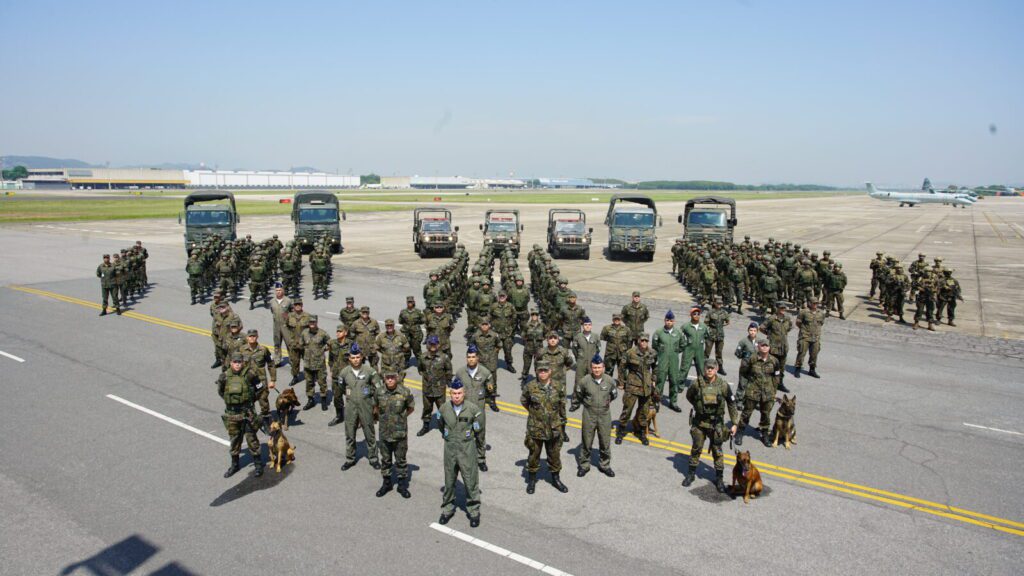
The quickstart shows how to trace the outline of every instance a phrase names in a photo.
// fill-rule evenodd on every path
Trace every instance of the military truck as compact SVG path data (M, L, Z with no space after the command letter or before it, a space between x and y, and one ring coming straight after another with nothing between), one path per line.
M648 261L653 261L656 247L656 227L661 226L663 221L658 217L654 200L645 194L614 194L610 201L605 223L609 228L608 258L612 260L625 255L639 255Z
M593 228L586 228L586 215L582 210L554 208L549 210L547 233L548 251L553 258L559 258L565 255L574 255L589 260Z
M184 221L185 228L184 239L186 250L189 254L209 236L218 236L225 240L233 241L237 239L236 227L240 219L236 209L234 195L230 192L198 191L190 194L184 199L184 213L179 213L178 220L179 226Z
M418 253L422 259L432 254L436 254L449 257L454 256L458 239L459 226L452 227L452 215L449 209L442 207L423 207L414 209L413 235L414 251Z
M333 193L320 191L299 191L294 194L291 218L295 224L295 240L303 254L309 253L319 239L326 236L332 239L332 250L335 255L342 252L340 221L346 219L346 214L339 210L339 204L337 196Z
M486 211L484 223L480 225L484 238L484 244L491 246L496 253L500 253L506 250L512 250L513 256L518 257L520 250L520 233L524 228L520 221L518 209L506 210L491 209Z
M684 225L684 238L688 240L715 240L729 243L733 242L733 230L737 224L735 200L728 198L709 196L690 199L686 203L683 214L678 217L678 221Z

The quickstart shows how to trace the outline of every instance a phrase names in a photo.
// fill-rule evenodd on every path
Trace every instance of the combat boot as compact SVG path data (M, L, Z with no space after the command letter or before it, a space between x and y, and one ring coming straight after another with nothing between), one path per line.
M239 456L231 456L231 463L228 470L224 474L224 478L228 478L235 474L240 469L239 460Z
M490 409L494 412L499 412L500 410L496 402L495 398L491 397L489 401L489 405Z
M335 426L344 422L344 414L343 409L336 408L336 416L332 420L328 422L328 426Z
M951 318L948 322L948 325L952 327L956 327L956 325L952 319Z
M321 395L321 407L322 411L327 411L328 409L328 399L326 394Z
M191 298L191 305L195 305L196 303L196 299L195 295L192 295Z
M792 391L785 386L784 382L780 382L778 387L778 391L785 393L789 393Z
M639 439L641 443L645 446L649 446L650 442L645 431L641 431L639 435Z
M214 363L209 368L214 369L222 366L222 361L218 358L216 358Z
M724 365L723 365L722 361L718 361L718 363L720 367L718 371L719 374L723 375L727 375L727 373L724 369Z
M382 497L392 490L393 486L392 481L390 476L386 476L388 477L384 477L383 482L381 486L376 493L376 497Z
M927 330L931 331L935 331L934 324L933 322L929 322L928 325Z
M528 473L528 478L527 482L526 491L529 494L534 494L535 490L536 480L536 473Z
M421 437L425 435L430 432L431 428L429 421L428 422L424 422L422 427L421 428L417 433L417 437Z
M682 412L682 408L675 402L671 402L667 407L675 412L680 413Z
M402 497L407 499L411 497L411 494L408 489L408 479L404 477L400 477L398 483L397 491Z
M795 367L794 370L794 377L796 378L800 378L802 370L801 367ZM781 385L780 388L781 390Z
M303 407L303 410L309 410L316 406L316 402L314 397L310 396L307 402Z
M693 483L695 479L695 475L696 467L690 466L686 475L682 482L682 486L689 487Z
M254 308L254 300L251 299L250 302L250 308L248 309L253 310Z
M568 487L563 484L560 480L560 473L552 473L551 478L551 482L554 487L559 491L563 493L568 493Z
M761 440L764 446L771 448L772 446L769 431L767 430L761 430L760 432Z
M716 470L715 486L719 493L725 494L727 492L727 488L724 482L723 478L724 470Z
M734 441L736 446L742 446L742 441L743 437L742 435L742 431L741 429L736 431L736 433L734 437Z
M261 417L262 424L261 422L261 431L265 434L270 435L270 424L271 418L269 414L266 414Z
M811 368L808 373L811 377L816 378L820 378L819 374L816 372L815 368Z
M917 330L919 326L919 322L916 320L915 320L912 326L913 331L914 330Z
M625 434L625 430L623 426L618 426L616 430L615 444L620 445L622 444Z
M117 315L122 315L123 311L121 307L119 307L121 306L117 307L116 312Z
M260 456L256 456L254 459L254 463L255 471L254 476L258 478L262 476L264 472L264 464Z
M99 314L99 316L105 316L107 313L107 308L105 307L104 306Z
M561 434L561 438L563 443L565 442L569 442L569 437L566 431L566 428L564 424L562 425Z

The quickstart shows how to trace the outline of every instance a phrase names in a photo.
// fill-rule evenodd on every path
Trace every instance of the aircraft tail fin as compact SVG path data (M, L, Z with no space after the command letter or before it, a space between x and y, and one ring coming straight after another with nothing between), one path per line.
M877 191L874 186L872 182L867 182L866 185L869 195L875 194Z

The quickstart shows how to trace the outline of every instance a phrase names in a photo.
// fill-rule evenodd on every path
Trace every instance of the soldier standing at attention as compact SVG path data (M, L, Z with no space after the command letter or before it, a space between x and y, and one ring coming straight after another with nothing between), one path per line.
M466 507L471 527L479 527L480 517L480 495L475 454L477 447L484 442L477 436L485 431L483 411L471 402L466 401L464 385L457 377L452 380L450 387L450 399L444 402L436 415L444 442L444 459L445 481L442 502L442 512L438 522L443 525L447 524L454 515L455 509L455 489L458 476L461 475L466 491Z
M649 403L658 401L657 392L654 383L657 366L657 357L649 346L650 336L642 333L634 346L627 353L623 372L619 380L619 388L624 391L623 407L618 424L615 443L621 444L626 433L626 428L636 406L636 419L642 430L635 431L643 445L649 445L649 441L644 430L647 425L647 407Z
M737 414L734 397L728 382L718 376L718 362L714 359L708 359L705 365L704 379L699 379L686 391L686 397L693 407L691 422L692 445L688 471L681 485L688 487L693 483L705 439L709 441L711 453L714 459L715 478L715 486L720 493L726 493L726 486L723 479L724 471L724 460L721 446L727 436L723 413L728 409L731 426L727 435L734 436L737 430Z
M581 404L577 398L577 392L581 383L588 375L589 360L600 353L600 342L596 335L592 333L592 320L588 317L584 317L582 323L582 331L574 335L570 344L570 348L575 366L575 380L572 394L573 398L571 410L576 411Z
M480 364L479 351L475 345L470 345L467 349L465 366L460 367L456 372L455 379L463 383L466 388L465 393L473 404L481 409L478 418L482 426L486 426L486 414L483 408L488 399L493 397L495 390L495 383L493 374L484 366ZM488 468L486 462L486 431L482 429L476 433L477 443L477 461L480 472L486 472Z
M664 398L664 384L667 377L669 382L669 408L677 412L682 412L677 403L681 377L680 370L680 354L684 348L685 337L680 329L674 326L675 315L672 310L668 310L665 315L663 328L658 330L653 334L651 345L658 357L658 369L656 377L656 386L659 396Z
M432 415L434 410L440 408L444 401L446 385L451 382L453 369L450 358L438 348L440 343L436 335L431 335L427 341L427 352L418 359L418 370L422 379L422 399L423 407L421 416L422 422L422 428L418 431L417 436L423 436L430 431Z
M354 298L348 295L345 299L346 305L339 310L339 315L340 321L346 325L346 326L351 328L360 316L360 311L354 305Z
M757 353L756 341L758 336L758 332L759 326L757 322L751 322L748 326L747 335L740 340L735 350L734 355L741 361L740 365L736 396L742 402L745 381L743 375L746 363Z
M276 282L274 288L274 296L270 303L270 308L273 319L273 331L274 355L273 357L275 365L280 366L282 362L281 344L284 342L286 346L291 339L291 337L287 324L287 317L292 305L292 301L284 292L283 286L280 282Z
M270 414L269 390L276 388L277 371L269 351L258 342L259 332L255 329L250 329L247 333L245 344L235 350L242 355L245 366L259 377L262 385L257 398L260 405L260 416L264 433L269 434Z
M299 380L300 367L304 354L302 347L302 334L306 327L308 327L310 315L303 311L303 302L299 297L293 301L291 309L286 319L287 333L292 338L287 343L289 358L289 362L292 378L289 385L294 386Z
M960 284L952 275L953 270L945 268L943 269L938 291L939 296L936 317L936 321L941 324L943 309L947 310L948 326L955 327L955 310L957 305L957 301L963 301L961 294Z
M871 281L869 295L869 299L873 299L879 286L879 282L881 275L881 269L884 265L884 252L876 252L876 258L870 262L871 276Z
M583 477L589 472L591 464L591 450L595 433L598 435L599 451L599 471L610 477L616 476L610 465L611 445L610 432L611 428L610 403L617 398L617 388L615 380L605 374L604 362L599 353L595 353L590 362L590 373L578 384L574 397L574 405L583 404L584 410L582 417L582 439L578 452L578 477ZM582 363L586 360L580 359L577 363Z
M547 361L551 372L551 379L557 389L561 394L562 400L561 411L563 418L562 432L563 442L567 442L569 439L565 430L566 417L565 402L567 391L566 369L575 369L570 353L559 344L559 334L552 329L548 334L547 344L536 357L538 361L542 360Z
M601 332L601 340L605 342L604 356L608 375L614 377L617 367L620 381L624 378L622 372L624 368L623 364L627 353L632 343L632 338L629 330L622 322L622 317L620 313L612 313L612 324L604 326Z
M318 316L309 314L308 318L307 329L302 332L300 339L303 352L304 377L306 384L307 402L302 409L308 410L316 406L315 395L315 385L319 385L322 411L327 411L328 405L327 370L325 359L325 353L329 350L330 339L326 332L318 327Z
M685 325L682 330L685 339L683 351L683 361L680 372L680 385L685 386L687 381L690 368L696 366L695 379L703 378L705 358L705 343L708 336L707 326L701 322L701 307L693 306L690 310L690 322Z
M796 324L799 329L798 338L798 350L794 370L794 376L799 379L801 375L801 368L805 354L809 356L808 363L809 369L808 374L815 378L820 378L816 371L817 359L820 348L821 329L826 317L824 311L818 309L818 300L812 297L808 302L808 308L800 311L796 320Z
M649 317L649 311L646 305L640 302L640 291L633 291L631 302L623 306L621 313L621 317L624 323L629 330L630 336L630 345L644 330L644 325Z
M217 313L214 317L212 335L214 341L216 362L210 368L223 367L227 359L226 338L230 331L231 322L238 321L240 326L240 318L231 309L227 302L221 302L218 306Z
M330 341L328 348L328 359L333 395L333 402L336 414L334 418L329 422L327 426L336 426L344 421L344 395L341 390L339 380L340 373L349 363L350 351L353 343L348 337L347 327L343 323L336 326L336 339Z
M378 498L388 493L393 488L392 477L393 467L397 479L398 493L408 499L411 495L408 489L408 468L406 459L408 448L408 416L415 410L413 394L403 385L399 383L398 370L387 369L384 378L384 386L377 389L374 410L379 422L378 427L379 436L378 445L380 452L383 481L381 488L375 493Z
M541 452L542 448L546 453L552 485L563 494L569 490L560 480L561 462L560 452L562 445L562 395L551 379L551 368L546 360L538 360L537 365L537 379L529 383L522 391L521 404L528 412L527 428L525 442L528 451L527 468L528 477L526 491L529 495L534 493Z
M544 344L544 339L546 331L544 324L539 320L539 311L535 308L531 308L529 312L529 319L523 326L522 332L523 344L523 372L520 380L523 384L529 379L531 366L535 357L540 351Z
M490 318L483 316L478 319L478 329L471 337L470 341L478 351L480 363L492 374L492 378L496 378L500 338L491 329ZM489 394L487 399L474 398L480 403L480 408L484 407L483 403L487 402L493 411L499 411L494 394Z
M918 279L918 292L916 296L916 307L912 329L917 330L919 326L919 322L924 318L927 322L927 329L931 331L935 331L934 324L935 298L936 296L937 280L934 273L927 269L927 265Z
M102 308L99 316L103 316L107 314L108 302L108 297L112 299L117 314L122 314L122 309L118 294L118 289L115 276L116 272L113 264L111 263L109 254L104 254L102 263L97 267L96 276L101 280ZM195 299L193 294L193 304Z
M410 349L410 345L404 335L395 332L395 323L393 319L385 319L385 332L377 336L374 345L380 356L380 365L379 372L386 375L391 369L400 375L400 381L404 382L405 374L406 359Z
M508 293L503 289L498 295L498 301L490 306L489 313L493 329L503 353L507 370L512 374L516 373L512 359L512 350L517 313L515 308L508 300ZM496 372L496 362L494 368Z
M259 394L260 382L259 378L247 369L242 355L237 353L230 357L230 368L219 375L217 382L218 393L225 403L225 413L221 416L229 437L230 466L223 476L227 479L240 469L239 460L243 435L248 446L254 464L256 477L262 476L264 467L262 462L260 444L256 434L258 428L255 422L254 403Z
M829 289L828 295L830 299L826 304L826 316L830 315L833 305L838 313L841 320L845 320L844 301L843 292L847 284L847 275L842 271L842 262L834 262L832 272L828 275Z
M423 340L423 327L425 323L425 317L423 311L417 308L414 296L407 296L406 301L406 308L401 311L398 317L398 321L401 325L401 331L408 341L409 346L409 350L406 354L405 361L406 368L410 365L410 361L412 356L416 357L418 363L421 357L421 344Z
M374 469L380 468L374 430L373 407L376 391L381 385L380 377L373 367L364 364L362 352L358 344L352 344L349 355L349 365L344 368L339 375L339 386L343 395L347 398L349 407L349 417L345 419L346 445L346 459L340 469L345 472L356 465L356 438L357 426L362 428L367 448L367 458Z
M717 373L722 375L726 375L723 363L723 354L725 331L725 327L729 325L730 321L730 313L722 307L722 300L720 296L716 296L713 300L713 308L709 313L706 322L708 333L705 343L705 348L704 352L705 358L710 358L713 349L719 367Z
M742 445L742 434L745 430L750 417L755 409L760 410L760 418L759 429L763 444L767 447L771 447L771 442L769 436L769 421L776 394L776 384L781 377L782 369L776 357L770 354L770 345L768 341L760 337L757 341L757 354L748 361L742 374L747 383L744 391L743 404L743 409L735 436L735 442L737 446Z
M449 312L445 311L445 306L443 302L438 301L433 304L433 314L427 315L425 325L427 337L434 336L438 337L440 344L440 350L451 358L451 351L450 336L455 324L455 320Z
M186 272L188 275L188 284L190 288L191 300L192 305L196 304L197 299L201 299L203 268L203 264L199 261L197 253L193 253L189 257L186 267Z
M770 345L771 353L778 362L779 369L778 390L788 394L789 390L784 384L784 375L788 350L788 334L792 329L792 322L786 314L787 303L779 300L776 304L776 314L767 318L760 326L761 332L765 334Z
M375 347L376 338L380 331L378 322L370 316L370 309L367 305L359 308L359 317L351 324L346 323L350 330L356 342L360 347L365 357L366 363L372 366L376 366L378 361L378 352Z

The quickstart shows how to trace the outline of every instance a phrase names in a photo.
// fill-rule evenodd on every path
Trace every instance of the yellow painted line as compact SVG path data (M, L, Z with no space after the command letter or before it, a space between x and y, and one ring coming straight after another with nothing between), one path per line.
M759 461L754 461L763 474L856 497L933 515L1024 537L1024 523L883 490L824 476L792 469ZM126 312L124 317L208 337L211 331L135 312ZM10 285L11 289L99 310L100 304L56 293L23 286ZM659 438L653 436L650 441L652 447L680 454L689 455L692 446ZM521 405L503 401L497 401L503 412L527 417L528 413ZM579 418L568 418L567 426L580 430L583 424ZM422 389L422 381L406 378L404 382L412 388ZM635 444L641 443L634 435L626 435L625 440ZM724 454L726 462L732 464L736 460L732 454ZM711 454L703 453L702 459L709 462L713 461Z
M1001 232L998 229L987 211L983 211L982 213L990 225L993 230L998 236L1002 243L1006 242L1005 238Z

